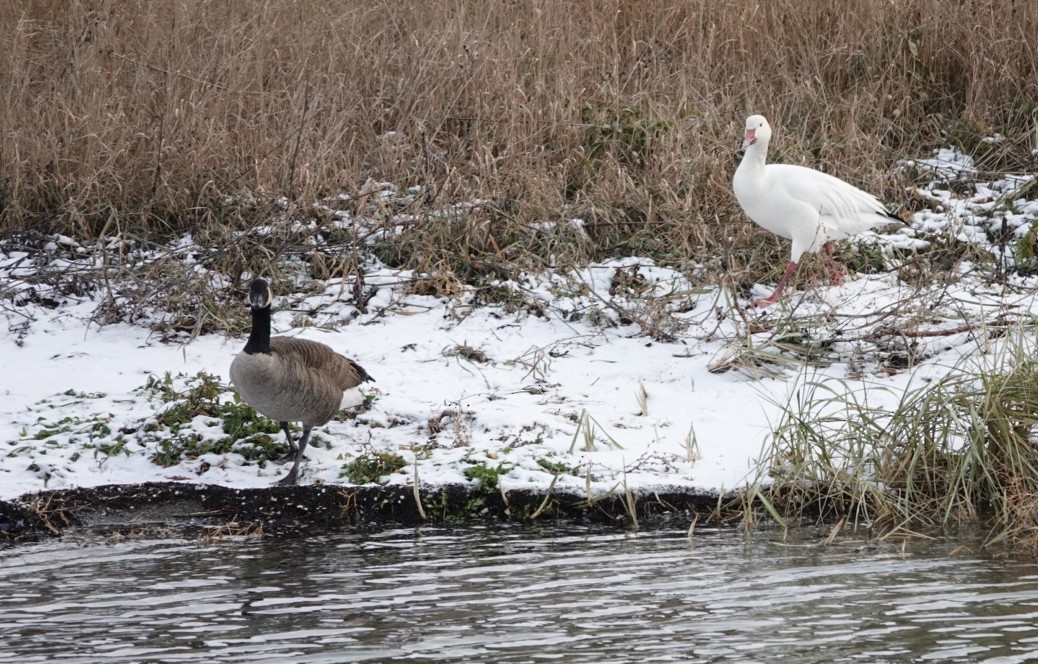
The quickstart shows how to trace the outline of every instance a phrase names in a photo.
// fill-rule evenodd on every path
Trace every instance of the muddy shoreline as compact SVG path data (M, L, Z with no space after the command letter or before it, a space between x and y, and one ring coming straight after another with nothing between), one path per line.
M320 484L288 487L236 488L215 485L166 482L116 485L46 491L24 495L13 501L0 501L0 544L31 542L83 528L103 534L192 531L207 531L288 536L347 528L370 528L424 524L460 524L479 521L597 523L621 527L648 526L714 522L725 519L723 504L733 505L726 516L732 517L737 498L735 493L720 500L716 494L690 492L686 489L664 489L634 496L612 495L589 502L586 496L521 490L488 493L472 486L456 484L422 490L420 512L412 486L351 486Z

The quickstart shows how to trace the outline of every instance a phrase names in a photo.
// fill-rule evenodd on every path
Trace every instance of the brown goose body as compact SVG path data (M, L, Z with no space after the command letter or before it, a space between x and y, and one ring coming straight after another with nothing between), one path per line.
M245 401L261 414L277 421L299 422L305 425L320 426L331 420L342 407L345 391L358 387L362 382L372 379L362 367L323 344L309 340L281 337L272 337L269 352L241 353L232 361L230 372L231 380Z
M313 427L322 425L331 420L344 405L344 397L364 382L373 380L361 366L324 344L307 340L282 337L270 337L270 304L272 298L268 282L262 279L255 279L250 288L252 327L247 345L233 360L230 369L230 378L243 400L261 414L279 422L295 457L293 468L278 484L291 484L296 481L299 464ZM288 426L289 421L303 424L303 433L297 445L292 439Z

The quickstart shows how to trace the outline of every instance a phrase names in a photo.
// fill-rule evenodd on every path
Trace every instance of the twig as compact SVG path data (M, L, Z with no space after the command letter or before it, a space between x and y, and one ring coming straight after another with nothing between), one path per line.
M160 73L164 74L168 77L173 76L191 81L221 90L228 91L226 87L206 80L193 77L179 72L173 73L164 68L144 63L111 50L108 50L108 55L130 63L136 66L145 68ZM240 92L256 94L267 94L263 92L250 91L246 90Z
M611 301L604 298L594 289L593 285L585 281L580 276L575 277L587 288L588 293L608 308L612 310L623 318L626 318L637 325L646 333L660 341L673 342L677 341L677 337L663 330L630 311L623 308Z
M956 327L937 330L905 330L896 328L892 326L885 326L866 335L861 339L872 340L885 336L896 335L911 338L939 337L971 332L978 328L999 327L1009 327L1024 324L1020 321L1011 320L998 320L994 321L987 321L977 324L966 323Z

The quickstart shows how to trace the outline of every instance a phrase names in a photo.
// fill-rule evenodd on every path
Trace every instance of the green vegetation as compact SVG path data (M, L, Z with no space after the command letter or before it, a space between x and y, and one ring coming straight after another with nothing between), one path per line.
M352 484L368 484L372 483L383 484L386 480L387 476L407 466L407 461L397 453L368 449L343 465L343 470L339 477L346 477Z
M1015 257L1018 270L1026 274L1038 274L1038 221L1032 223L1025 235L1015 242Z
M546 457L541 457L536 460L537 465L554 475L564 474L575 475L577 471L576 467L570 465L560 461L556 461Z
M501 476L507 473L515 466L511 463L503 462L491 465L484 461L467 461L471 464L464 469L463 473L466 479L476 483L475 493L469 498L462 512L468 515L476 515L502 499L500 483Z
M95 457L100 453L110 456L116 454L130 454L126 447L127 441L119 434L114 440L106 441L113 433L110 426L111 416L99 414L91 417L83 418L67 416L55 421L50 421L42 417L37 420L37 429L32 433L26 431L24 437L30 437L37 441L44 441L44 447L51 446L81 445L95 450ZM9 457L25 450L21 447L8 453Z
M576 179L568 185L567 190L571 195L579 191L591 180L600 174L602 167L611 162L627 165L637 170L644 168L651 155L651 151L658 138L674 129L675 123L669 120L651 118L646 111L638 108L614 109L601 104L595 107L585 107L581 109L580 118L586 129L581 146L584 155L583 168Z
M235 452L249 460L262 462L281 459L290 452L278 423L261 416L237 397L225 398L229 388L213 376L203 371L188 379L186 392L180 394L174 389L172 377L168 374L162 379L151 377L143 390L151 392L170 405L152 421L145 425L145 431L162 431L163 435L151 460L161 466L172 466L187 458L196 458L205 454L224 454ZM225 437L212 438L199 432L194 426L198 417L210 425L220 425Z
M490 466L483 463L475 463L466 468L463 472L466 479L476 482L478 491L485 494L496 493L500 491L499 481L501 476L511 470L512 464L504 463L500 463L494 466Z

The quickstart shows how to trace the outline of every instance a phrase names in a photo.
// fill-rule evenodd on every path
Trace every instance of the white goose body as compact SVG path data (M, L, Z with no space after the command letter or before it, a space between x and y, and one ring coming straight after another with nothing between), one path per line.
M829 241L843 239L874 227L901 220L892 214L876 197L834 177L816 170L796 165L766 164L766 155L772 132L764 116L755 115L747 118L744 142L745 153L733 179L733 190L740 205L751 220L773 233L791 240L791 260L774 294L761 303L768 304L777 298L805 252L825 250L837 280L840 276L831 258Z

